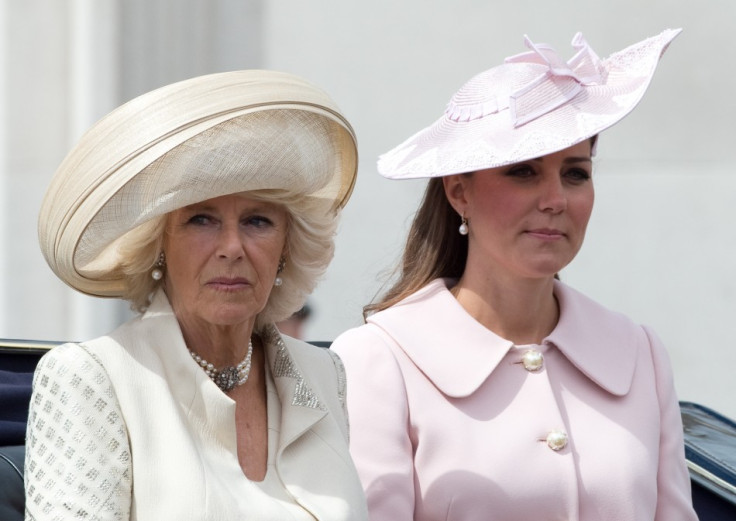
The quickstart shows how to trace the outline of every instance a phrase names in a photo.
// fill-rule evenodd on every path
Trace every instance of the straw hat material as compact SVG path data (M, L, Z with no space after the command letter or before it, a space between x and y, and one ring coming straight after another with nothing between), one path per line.
M451 99L443 116L430 126L422 130L378 159L378 172L389 179L434 177L474 171L516 163L549 154L569 147L592 137L621 120L638 104L649 85L660 58L681 29L669 30L630 46L601 61L579 32L571 41L576 53L566 62L549 45L533 43L527 36L524 41L531 51L505 59L505 63L477 75L467 82Z
M336 212L345 205L352 191L357 171L357 145L353 129L327 94L299 77L276 71L250 70L206 75L166 86L140 96L114 110L88 130L59 166L44 197L39 216L39 239L42 252L53 271L66 283L83 293L111 297L123 296L127 283L119 271L119 248L129 232L146 222L184 206L223 195L263 189L276 189L311 198L327 212Z

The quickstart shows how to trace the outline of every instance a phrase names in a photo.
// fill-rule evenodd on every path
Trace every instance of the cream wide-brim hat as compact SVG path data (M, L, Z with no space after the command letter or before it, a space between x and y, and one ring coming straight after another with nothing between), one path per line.
M220 196L257 190L274 189L313 199L318 208L335 213L347 202L354 185L358 166L356 137L351 126L325 92L293 74L262 70L246 70L207 75L175 83L141 95L111 112L88 130L59 166L44 197L39 216L39 238L41 250L53 272L65 283L86 294L108 297L123 296L127 283L120 270L120 248L128 233L149 220L188 205Z
M601 61L579 33L573 38L574 56L568 61L562 60L552 48L544 44L535 44L525 37L525 43L532 51L508 58L505 63L479 74L466 83L451 99L443 116L430 126L420 131L395 148L379 157L378 172L389 179L402 179L435 177L475 171L517 163L559 151L591 138L624 118L638 104L648 87L661 56L681 29L669 30L630 46Z

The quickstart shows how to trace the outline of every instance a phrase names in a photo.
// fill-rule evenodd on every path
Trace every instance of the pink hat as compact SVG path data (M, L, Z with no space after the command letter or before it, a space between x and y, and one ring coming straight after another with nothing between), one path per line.
M479 74L466 83L451 99L443 116L432 125L424 129L378 159L378 171L382 176L392 179L436 177L512 164L552 153L588 139L618 122L638 104L648 86L661 56L680 29L669 29L601 60L578 32L571 42L577 52L566 62L547 44L535 44L525 36L525 43L532 51L505 59L505 63Z

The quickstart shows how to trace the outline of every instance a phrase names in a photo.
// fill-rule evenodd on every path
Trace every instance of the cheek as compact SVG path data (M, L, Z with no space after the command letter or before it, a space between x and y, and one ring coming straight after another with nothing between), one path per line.
M247 262L253 265L256 269L270 271L276 271L280 258L284 255L285 245L284 237L280 235L275 235L271 237L259 237L243 242L243 246Z
M581 193L573 202L569 210L576 223L581 229L584 232L591 217L594 204L594 194L592 190L589 192Z
M480 213L485 215L486 225L496 228L503 228L518 224L519 219L522 219L528 215L533 206L528 197L519 196L508 190L503 193L491 193L481 204Z
M164 250L166 253L166 262L170 272L175 278L182 279L186 279L191 278L192 274L198 272L205 263L209 255L210 247L207 240L200 236L194 236L186 234L178 234L169 237L164 242Z
M260 265L261 268L269 272L273 271L275 273L282 255L284 255L284 242L276 239L275 241L271 241L267 244L254 245L247 249L247 257L255 264ZM286 262L288 263L288 257Z

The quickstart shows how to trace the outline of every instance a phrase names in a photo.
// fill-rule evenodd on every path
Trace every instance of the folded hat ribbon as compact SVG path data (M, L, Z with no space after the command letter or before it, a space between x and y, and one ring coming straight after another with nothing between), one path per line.
M604 70L601 61L585 40L581 33L577 33L572 40L572 45L577 51L573 57L565 63L553 49L545 44L535 44L525 35L525 44L532 50L506 59L506 63L530 63L548 66L547 70L525 85L510 93L507 100L492 98L470 106L461 106L451 103L446 113L453 121L467 121L481 118L508 108L515 128L521 126L549 112L571 100L582 90L583 86L601 83Z
M596 84L601 82L603 68L599 58L584 39L581 33L577 33L571 42L577 52L568 62L564 62L551 47L544 45L536 45L526 36L525 43L533 51L507 58L506 63L531 62L549 66L549 70L509 95L509 109L516 128L564 104L577 95L584 85Z

